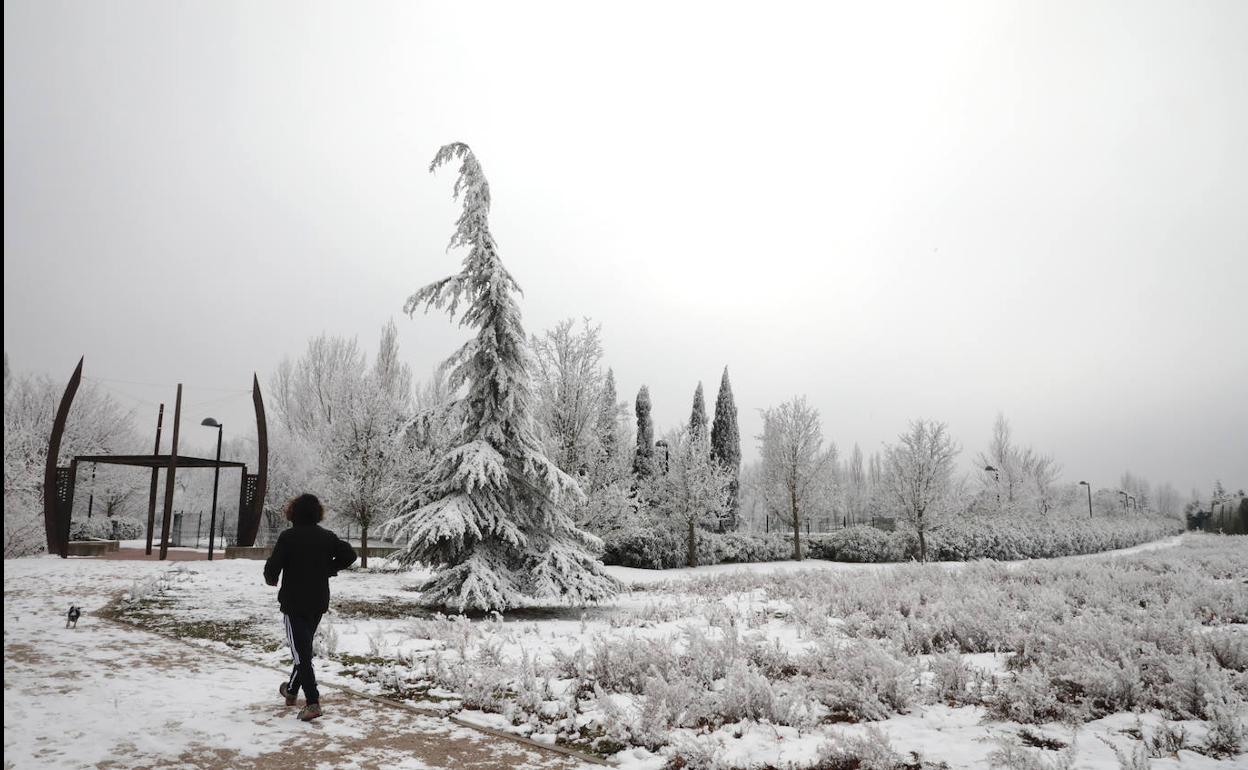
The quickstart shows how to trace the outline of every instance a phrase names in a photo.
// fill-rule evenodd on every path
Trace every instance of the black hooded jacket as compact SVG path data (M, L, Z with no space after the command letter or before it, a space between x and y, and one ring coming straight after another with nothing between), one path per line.
M281 573L281 585L278 596L282 613L307 617L323 615L328 610L330 595L328 579L352 564L357 558L355 550L335 534L315 524L296 524L281 533L264 567L265 580L270 585L277 585Z

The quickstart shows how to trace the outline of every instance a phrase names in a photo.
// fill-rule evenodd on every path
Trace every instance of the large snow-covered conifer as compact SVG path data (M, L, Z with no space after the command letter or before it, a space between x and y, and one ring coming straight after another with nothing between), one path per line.
M432 565L437 572L423 588L423 601L462 610L495 610L542 602L581 604L606 599L618 590L618 582L605 574L596 556L601 541L576 527L565 505L582 497L578 484L545 456L533 424L526 338L515 297L520 287L502 264L489 227L490 189L479 163L467 145L454 143L441 147L430 167L430 172L457 158L461 163L453 194L463 205L449 248L467 248L461 272L426 286L408 298L404 308L410 315L420 308L446 308L453 318L463 304L461 325L475 327L478 332L448 360L451 391L467 390L450 411L460 428L457 439L419 481L414 507L393 519L388 529L408 542L398 557L403 563Z

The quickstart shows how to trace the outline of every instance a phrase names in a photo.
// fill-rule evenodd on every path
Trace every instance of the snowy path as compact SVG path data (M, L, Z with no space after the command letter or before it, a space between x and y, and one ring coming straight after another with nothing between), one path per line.
M893 568L903 563L853 563L808 559L801 562L785 561L738 564L722 564L688 568L653 570L614 566L605 567L607 572L628 585L646 585L664 582L747 572L758 574L779 574L797 572L805 570L855 572L867 572ZM1126 556L1149 551L1177 546L1184 536L1179 535L1127 548L1111 551L1049 559L1020 560L1000 563L1010 566L1048 562L1062 562ZM931 562L934 564L954 569L960 568L969 562Z
M579 763L457 726L444 719L415 715L326 688L323 696L327 716L311 723L300 723L275 694L280 675L263 666L251 666L166 638L96 618L91 614L136 576L168 565L42 558L6 562L4 586L4 768L58 767L143 768L167 767L232 768L573 768ZM76 629L65 629L64 614L72 601L85 609Z

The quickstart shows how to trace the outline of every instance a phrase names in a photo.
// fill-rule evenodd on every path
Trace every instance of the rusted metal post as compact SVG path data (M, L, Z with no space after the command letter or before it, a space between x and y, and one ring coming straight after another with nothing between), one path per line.
M182 397L182 384L178 383L177 388L170 457L167 470L159 559L164 561L167 557L175 483L180 423L180 413Z
M153 537L155 518L159 469L153 466L151 473L149 496L149 507L147 524L145 554L150 556L152 552ZM164 404L162 402L159 406L153 456L159 455L160 442L163 423Z
M67 550L67 537L63 540L61 535L63 528L59 518L60 507L57 495L57 463L59 456L60 446L70 408L81 381L84 357L81 357L62 396L53 424L46 461L44 483L44 502L45 530L48 552L53 553L65 554Z

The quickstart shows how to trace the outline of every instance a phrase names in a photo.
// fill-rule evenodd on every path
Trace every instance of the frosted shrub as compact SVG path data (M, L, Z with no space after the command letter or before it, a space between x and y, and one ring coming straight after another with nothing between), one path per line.
M332 656L337 652L339 641L339 633L335 625L331 622L325 622L317 627L313 640L313 656L324 658Z
M812 770L895 770L903 766L903 759L892 747L884 733L874 726L869 726L863 735L846 735L838 736L820 747Z
M853 722L885 719L895 713L905 713L914 698L914 672L910 667L893 656L877 643L862 641L844 646L823 662L827 675L809 679L807 685L812 693L829 711L833 719Z
M1179 751L1190 748L1186 730L1181 724L1172 724L1163 722L1157 728L1147 739L1146 744L1149 755L1154 758L1177 757Z
M1204 637L1201 647L1222 668L1241 673L1248 673L1248 634L1238 633L1226 633L1222 634L1210 633Z
M1024 724L1039 724L1068 718L1070 714L1059 702L1056 691L1047 676L1033 668L1017 672L1014 678L1001 686L987 704L989 714L997 720L1018 722Z
M1158 707L1164 710L1169 717L1179 719L1211 719L1210 706L1240 700L1228 682L1225 670L1218 668L1208 659L1192 657L1172 657L1167 662L1167 673L1170 681L1158 693Z
M979 688L971 686L978 683L977 675L958 653L952 652L931 657L929 667L932 674L932 698L935 702L944 703L954 706L975 704L980 701Z
M1121 749L1112 742L1101 736L1097 736L1100 741L1108 746L1114 753L1119 770L1151 770L1151 760L1145 746L1142 742L1135 742L1128 751Z
M1075 757L1075 746L1073 742L1068 748L1059 754L1048 758L1043 750L1030 750L1024 747L1016 737L998 738L998 749L989 755L990 766L1002 770L1073 770Z
M1221 758L1234 756L1244 751L1248 733L1244 723L1244 710L1241 702L1238 706L1223 702L1208 706L1209 717L1208 732L1201 746L1202 752L1212 757Z
M823 535L815 536L809 539L811 557L847 562L872 563L906 561L910 544L910 536L900 532L890 532L868 526L854 526Z

